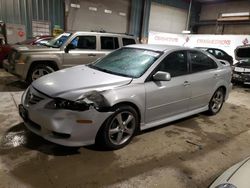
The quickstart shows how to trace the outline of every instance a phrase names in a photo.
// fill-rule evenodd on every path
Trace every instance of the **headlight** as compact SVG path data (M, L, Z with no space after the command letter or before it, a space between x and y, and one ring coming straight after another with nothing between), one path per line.
M89 105L86 102L82 101L72 101L59 98L55 98L54 100L48 103L45 107L45 108L50 109L65 109L77 111L84 111L89 109Z
M238 188L232 184L228 183L223 183L225 184L221 184L215 187L216 188Z
M25 64L25 61L26 59L24 55L20 54L18 61L18 64Z
M78 111L83 111L88 110L92 105L96 110L102 109L109 106L108 102L107 101L104 97L103 95L96 91L91 91L80 96L77 100L73 101L68 100L60 98L56 98L52 101L48 103L45 107L45 108L52 109L66 109Z

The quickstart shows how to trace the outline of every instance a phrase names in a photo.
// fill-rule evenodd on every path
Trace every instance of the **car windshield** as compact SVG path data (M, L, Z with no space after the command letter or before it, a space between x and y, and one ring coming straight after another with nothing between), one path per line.
M118 50L101 59L94 63L89 65L90 67L106 72L127 77L138 78L143 75L146 70L153 64L160 55L161 53L153 51L143 49L127 48L122 48Z
M52 39L45 43L43 44L49 47L58 48L60 48L67 40L72 34L73 33L64 33L62 34L57 37Z

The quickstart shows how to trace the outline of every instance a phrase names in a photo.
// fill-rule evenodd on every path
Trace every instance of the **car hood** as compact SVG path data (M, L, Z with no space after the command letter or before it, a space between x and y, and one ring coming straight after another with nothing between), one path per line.
M235 59L238 60L243 60L250 59L250 45L246 45L242 46L239 46L236 48L234 52L235 52Z
M51 97L60 97L71 100L80 96L78 95L86 92L93 91L101 91L128 84L132 81L132 78L124 77L111 74L96 70L84 65L74 67L70 68L61 70L47 75L40 78L32 83L32 86L39 91Z
M249 157L245 159L232 166L219 176L212 184L209 188L213 188L219 185L228 184L232 184L237 187L240 188L249 188L250 182L249 176L250 170L250 159Z
M249 188L250 186L250 181L249 177L250 171L250 161L249 159L245 161L232 175L228 180L228 182L236 186L236 187L243 188Z
M61 49L59 48L52 48L40 45L15 45L11 46L17 51L22 52L41 52L54 51L58 51Z

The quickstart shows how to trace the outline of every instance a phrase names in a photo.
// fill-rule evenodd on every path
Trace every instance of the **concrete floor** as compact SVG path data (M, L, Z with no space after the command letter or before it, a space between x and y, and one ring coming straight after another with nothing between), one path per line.
M82 147L78 149L62 147L46 141L26 130L18 114L16 107L20 100L21 93L26 88L25 84L19 81L14 77L0 69L0 187L6 188L11 187L69 187L122 187L126 188L135 187L155 187L186 188L206 187L222 172L228 167L250 155L250 89L238 87L232 90L229 100L225 104L221 112L215 116L208 116L201 114L165 125L143 132L134 138L131 144L122 149L114 151L102 151L92 146L88 147Z

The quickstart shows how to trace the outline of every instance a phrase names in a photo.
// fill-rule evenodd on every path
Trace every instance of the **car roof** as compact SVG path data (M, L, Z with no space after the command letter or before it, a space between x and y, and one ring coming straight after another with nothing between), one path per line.
M123 33L115 33L101 32L83 31L76 31L71 33L82 34L90 34L97 35L101 35L106 36L104 35L108 36L112 35L113 36L120 36L128 38L135 38L135 36Z
M214 50L218 50L223 51L223 50L219 48L207 47L195 47L195 48L203 50L211 50L209 49Z
M134 45L129 45L125 47L133 48L144 49L148 50L157 51L164 52L172 50L183 50L192 49L190 48L179 46L164 45L156 44L132 44Z

